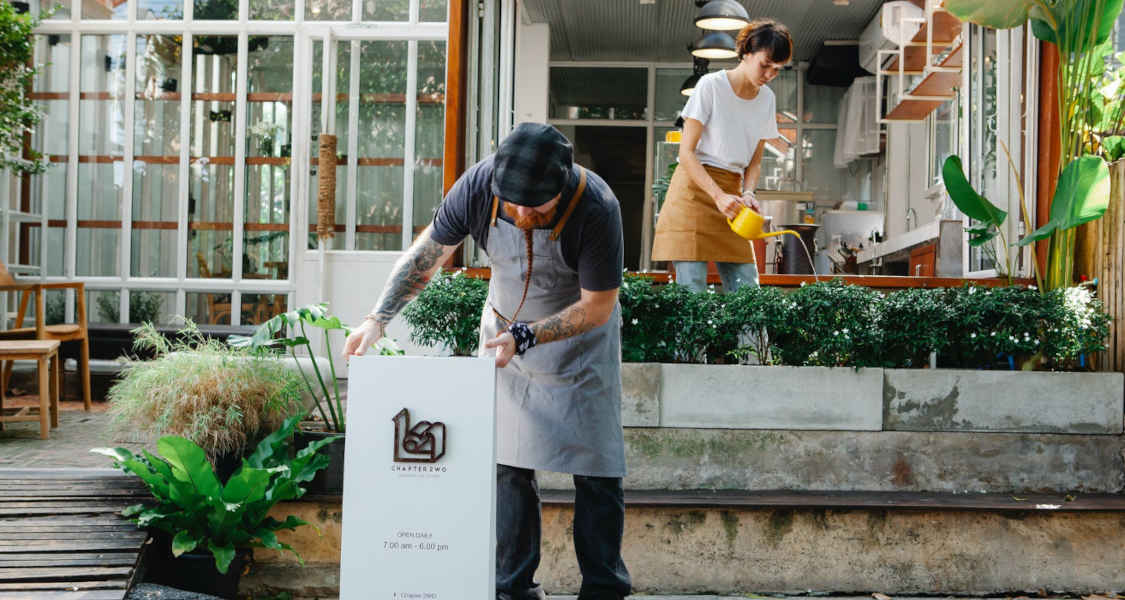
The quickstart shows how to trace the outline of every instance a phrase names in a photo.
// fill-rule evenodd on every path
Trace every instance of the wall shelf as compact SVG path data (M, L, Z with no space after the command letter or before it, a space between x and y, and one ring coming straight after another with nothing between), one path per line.
M925 16L918 31L910 41L890 51L880 51L880 63L889 58L888 68L881 68L877 74L879 114L882 115L883 90L892 77L897 77L898 93L895 104L889 105L885 116L880 116L880 122L920 122L945 102L956 98L955 88L960 84L964 53L961 38L962 22L942 8L942 0L911 0L924 9ZM923 77L907 91L905 80L908 75Z

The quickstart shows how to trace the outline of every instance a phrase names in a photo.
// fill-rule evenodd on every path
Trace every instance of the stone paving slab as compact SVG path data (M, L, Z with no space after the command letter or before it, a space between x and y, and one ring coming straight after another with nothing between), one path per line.
M103 410L83 411L80 403L73 407L64 406L60 413L59 428L51 430L49 440L39 440L39 423L8 423L0 434L0 468L107 468L112 466L109 458L89 452L90 448L110 446L127 448L135 452L144 447L154 450L156 444L146 445L145 441L136 439L114 439L109 430L110 417Z

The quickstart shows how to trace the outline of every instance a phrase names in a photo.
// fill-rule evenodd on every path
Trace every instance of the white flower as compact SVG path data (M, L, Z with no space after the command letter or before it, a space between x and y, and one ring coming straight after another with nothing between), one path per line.
M997 336L996 335L996 332L994 331L992 331L990 335L993 337Z
M977 337L976 334L977 333L971 333L971 339L975 339Z
M849 329L847 328L845 328L842 330L844 334L848 334L849 333Z
M636 318L635 318L631 320L632 325L637 325L639 324L639 320Z
M839 334L839 331L833 331L833 335L836 336Z

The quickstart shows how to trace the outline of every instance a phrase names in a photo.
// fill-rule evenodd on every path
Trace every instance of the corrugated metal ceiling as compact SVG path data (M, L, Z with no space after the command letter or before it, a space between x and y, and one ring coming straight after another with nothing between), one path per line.
M693 24L698 10L693 0L656 0L651 4L641 4L640 0L523 0L525 15L532 22L551 25L551 59L559 61L643 61L680 62L691 61L686 48L701 32ZM848 6L837 6L830 0L740 0L752 18L771 16L787 25L794 34L796 60L810 60L823 41L856 39L884 0L851 0Z

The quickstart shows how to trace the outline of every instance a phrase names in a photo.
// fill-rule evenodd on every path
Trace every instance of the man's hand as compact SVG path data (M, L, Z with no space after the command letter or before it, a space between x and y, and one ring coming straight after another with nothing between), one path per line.
M346 338L343 351L343 357L346 361L351 355L361 356L384 335L383 327L378 324L372 319L366 319L360 326L353 330L351 334Z
M514 337L506 331L500 335L485 342L485 348L497 348L495 364L497 368L503 368L508 364L515 354L516 346Z

